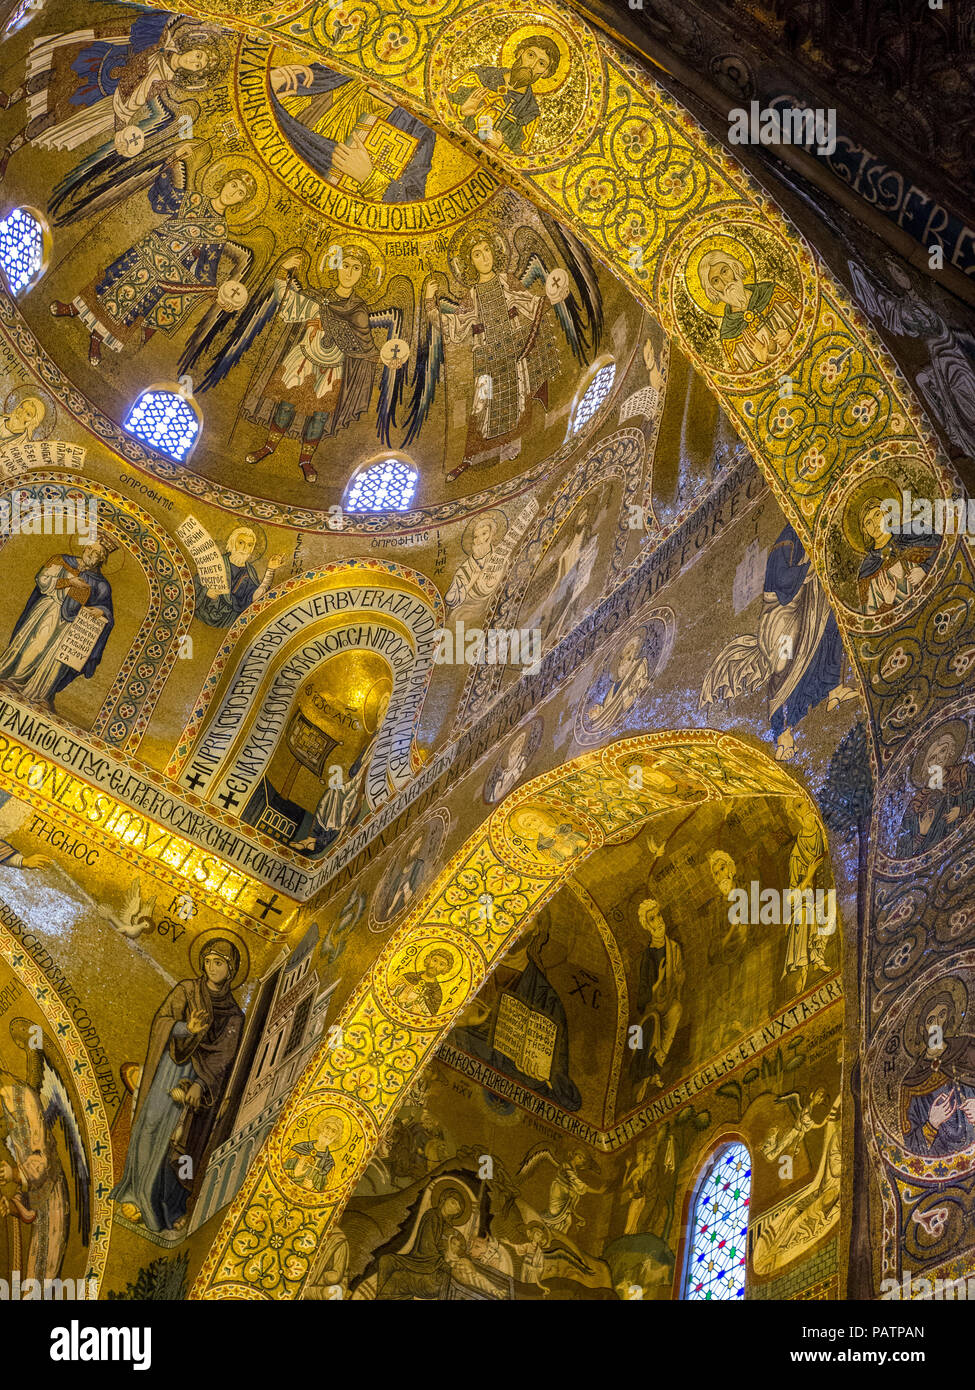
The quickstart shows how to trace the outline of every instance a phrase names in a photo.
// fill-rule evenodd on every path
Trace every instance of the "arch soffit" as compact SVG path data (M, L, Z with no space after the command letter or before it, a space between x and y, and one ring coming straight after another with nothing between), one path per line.
M391 936L314 1055L225 1218L191 1293L196 1299L298 1298L314 1251L339 1216L403 1095L458 1017L529 922L597 848L630 839L657 816L724 798L797 797L815 807L809 795L776 763L740 738L710 730L685 730L624 739L539 776L499 804L443 868L432 886ZM324 1191L312 1192L293 1182L284 1165L293 1145L327 1115L341 1120L341 1139L331 1148L335 1163ZM419 968L430 950L446 951L452 964L441 980L442 998L437 1014L403 1000L402 974ZM643 767L641 790L630 787L633 764ZM539 816L546 841L556 829L554 848L538 844Z
M463 0L445 0L433 7L409 0L393 14L369 4L350 19L339 7L319 5L268 12L259 0L244 0L231 12L226 0L192 0L186 12L304 49L343 73L363 76L503 174L507 181L559 217L659 320L710 386L758 460L832 596L842 564L826 564L826 550L851 548L843 529L828 526L843 509L849 472L896 477L901 459L917 459L930 476L933 496L948 491L949 477L931 429L903 376L866 320L809 244L730 152L720 147L638 62L562 3L484 0L473 9ZM496 36L500 62L511 35L539 26L559 37L571 77L550 97L552 114L529 154L504 148L488 151L465 127L447 93L457 70L485 56L467 53L479 31ZM779 290L789 324L780 343L758 347L759 360L725 335L721 305L711 300L698 272L708 250L738 255L750 274ZM889 625L838 604L841 625L867 634ZM786 377L791 395L780 394Z

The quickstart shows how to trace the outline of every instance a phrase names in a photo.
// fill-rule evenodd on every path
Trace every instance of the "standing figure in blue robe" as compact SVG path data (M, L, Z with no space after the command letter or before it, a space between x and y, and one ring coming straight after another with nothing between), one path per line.
M158 1009L152 1024L122 1176L110 1195L126 1219L155 1232L180 1232L187 1224L189 1205L203 1175L206 1152L240 1045L244 1016L231 990L242 965L238 948L232 941L220 937L210 940L203 949L198 976L178 983Z
M107 537L86 546L81 555L61 554L51 557L35 576L35 585L13 629L9 643L0 656L0 677L24 695L53 709L53 699L80 675L90 680L99 665L115 621L111 585L101 572L105 561L119 546ZM102 625L80 669L62 661L62 644L70 624L75 623L82 612Z

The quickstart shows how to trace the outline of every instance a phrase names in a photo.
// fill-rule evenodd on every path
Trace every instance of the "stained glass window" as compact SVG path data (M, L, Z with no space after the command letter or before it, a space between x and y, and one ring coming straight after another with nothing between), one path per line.
M572 421L571 433L575 433L591 420L609 396L615 379L616 363L610 362L599 369L590 381L576 407Z
M390 457L367 467L353 479L348 495L346 506L349 511L403 511L408 509L413 500L418 478L417 470L401 459Z
M171 390L154 387L143 392L132 407L124 422L124 428L138 438L176 461L182 461L189 455L201 427L198 413L188 397Z
M711 1162L711 1166L699 1188L692 1213L691 1244L688 1259L684 1298L691 1300L731 1300L744 1299L748 1216L751 1181L751 1164L748 1150L743 1144L733 1143L721 1149Z
M0 223L0 261L12 294L18 294L35 280L44 269L44 228L39 218L26 208L15 208Z

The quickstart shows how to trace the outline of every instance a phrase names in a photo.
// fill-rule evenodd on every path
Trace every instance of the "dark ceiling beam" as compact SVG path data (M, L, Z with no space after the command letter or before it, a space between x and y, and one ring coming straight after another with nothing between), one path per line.
M853 216L921 274L932 279L968 305L975 307L975 282L949 263L939 270L931 269L926 251L917 240L877 210L801 146L782 144L773 147L728 144L728 112L738 103L705 72L698 69L649 32L639 20L640 10L632 11L620 0L575 0L578 7L596 27L657 68L659 84L690 109L703 126L755 176L758 182L767 187L771 177L784 183L798 199L828 221L828 208L822 208L802 185L807 184ZM788 177L786 170L801 178Z

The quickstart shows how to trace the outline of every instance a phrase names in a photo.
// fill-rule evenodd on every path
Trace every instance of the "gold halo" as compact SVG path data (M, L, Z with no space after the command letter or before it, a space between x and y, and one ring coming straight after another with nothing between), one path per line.
M366 731L370 735L378 732L379 724L376 718L379 702L384 694L391 698L393 687L392 681L387 677L380 677L370 688L363 702L362 709L362 716Z
M919 1056L924 1050L920 1037L920 1024L925 1013L930 1010L934 998L940 994L947 994L955 1006L955 1016L951 1026L956 1034L961 1032L968 1006L968 992L962 980L956 976L947 976L937 980L927 987L915 1001L905 1019L901 1035L906 1050L913 1056Z
M317 262L317 274L323 284L331 284L336 272L324 264L329 251L333 246L339 246L344 250L358 248L368 256L371 268L368 280L360 280L358 288L366 299L381 289L387 273L386 258L376 243L361 234L340 234L329 240L328 244L319 254Z
M249 952L242 939L234 932L224 928L210 928L203 932L191 942L189 949L189 959L194 975L200 974L202 970L202 959L207 945L215 939L228 940L238 948L240 962L237 973L228 985L232 989L245 982L249 972Z
M471 265L469 274L465 261L469 261L469 248L481 240L487 241L493 248L495 261L495 273L507 272L510 256L509 246L501 232L487 223L478 221L461 226L452 236L447 249L447 263L452 267L457 278L463 285L470 286L477 282L477 276Z
M438 1208L442 1196L452 1192L461 1200L462 1210L451 1224L455 1226L462 1226L466 1224L473 1210L473 1202L470 1194L459 1182L445 1179L430 1190L430 1208Z
M541 22L534 22L518 27L505 41L501 48L500 66L507 71L513 66L515 49L522 39L542 35L551 39L559 49L560 61L554 73L531 83L532 89L536 94L545 94L555 91L564 84L568 76L571 63L571 56L568 43L560 32L547 23Z
M736 238L720 234L716 234L707 237L691 251L684 268L684 279L688 292L696 305L706 313L722 317L727 306L722 302L715 301L706 290L700 278L699 267L701 259L710 251L721 250L744 264L748 276L754 281L756 275L754 258L750 250Z
M538 804L530 804L526 806L521 806L512 811L508 823L511 833L528 842L530 836L534 836L535 832L520 829L519 827L526 813L532 813L545 816L556 829L560 822L557 814L549 806ZM577 830L576 826L570 824L570 829Z
M25 399L33 397L40 401L45 410L44 420L34 431L31 437L32 441L40 441L47 438L52 432L57 416L55 403L49 393L42 388L29 383L24 383L14 388L8 393L4 402L4 411L8 414Z
M492 544L502 540L508 528L508 521L504 512L496 507L480 512L469 521L461 537L461 547L467 555L472 555L474 529L488 520L496 520L497 528Z
M859 513L864 502L873 499L880 501L900 497L900 490L890 478L885 475L871 475L859 483L850 493L844 505L842 521L842 528L848 543L853 550L865 555L872 548L863 535L859 520Z
M318 1138L322 1126L326 1120L338 1118L341 1126L340 1137L333 1142L334 1148L340 1150L347 1144L351 1135L352 1125L350 1117L336 1105L328 1105L308 1116L305 1131L313 1141Z
M452 963L450 971L437 977L440 983L446 984L458 977L463 972L464 958L457 948L449 943L435 939L419 945L411 962L400 960L396 962L394 979L402 974L405 968L419 969L421 960L425 960L430 953L439 953L450 957Z
M268 541L266 533L260 525L248 519L231 528L224 541L229 554L231 536L239 531L250 531L255 537L255 547L251 557L251 562L258 560L266 553Z
M255 179L256 191L251 198L224 213L224 217L227 222L239 228L250 224L263 212L269 197L269 186L266 174L260 166L245 156L228 155L219 158L207 167L202 178L201 189L205 196L212 198L218 193L231 169L243 168Z
M952 719L938 725L926 738L912 760L909 776L910 783L918 790L927 789L928 757L932 744L948 735L953 740L955 764L962 758L969 736L968 725L964 719Z

